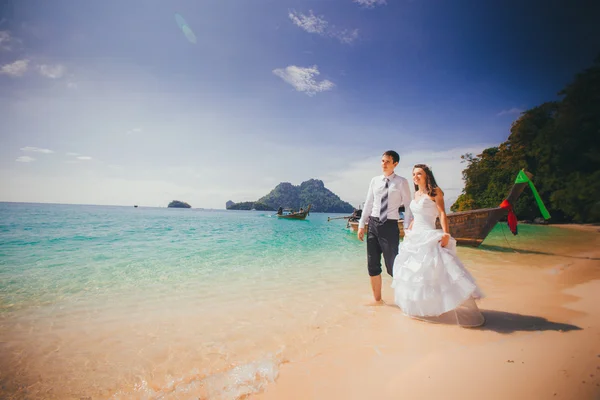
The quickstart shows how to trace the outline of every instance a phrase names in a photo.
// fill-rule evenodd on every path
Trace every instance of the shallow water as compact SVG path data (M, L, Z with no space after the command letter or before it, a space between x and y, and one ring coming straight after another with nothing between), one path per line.
M259 390L277 377L279 364L305 355L309 344L330 328L363 311L362 305L370 300L365 245L346 229L344 220L326 222L330 214L311 213L306 221L280 220L266 212L0 203L0 398L197 398L234 399ZM590 233L543 226L519 225L519 236L513 236L504 224L498 224L480 248L459 248L459 256L478 279L484 290L494 288L494 272L518 262L530 268L544 267L542 260L549 255L586 257L585 246Z

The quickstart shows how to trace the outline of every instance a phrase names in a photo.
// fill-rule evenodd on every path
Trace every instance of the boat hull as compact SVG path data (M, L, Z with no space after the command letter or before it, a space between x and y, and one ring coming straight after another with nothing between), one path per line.
M276 214L278 218L282 219L303 220L308 216L310 211L311 205L309 205L307 209L305 211L292 214Z
M297 214L291 215L278 215L278 218L283 219L290 219L299 220L303 220L306 218L307 214L308 213L302 213L302 215L295 215Z
M449 230L452 237L456 240L458 245L477 247L482 243L496 224L507 213L506 209L498 208L479 209L468 211L452 213L447 215L449 224ZM441 225L438 218L436 222L437 229L441 229Z

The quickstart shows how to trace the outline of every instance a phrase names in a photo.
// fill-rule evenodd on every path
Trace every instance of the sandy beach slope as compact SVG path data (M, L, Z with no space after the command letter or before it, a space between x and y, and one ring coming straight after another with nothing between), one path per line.
M476 399L600 399L600 233L572 252L552 249L545 253L507 255L510 267L489 265L486 276L476 276L482 283L493 282L493 288L479 304L488 320L485 326L475 329L422 322L404 317L394 305L389 279L384 281L384 299L388 305L376 307L363 306L364 310L342 325L331 328L300 357L282 365L278 379L263 392L252 397L257 400L286 399ZM564 226L565 229L582 229L597 233L598 227ZM369 290L366 281L365 294Z

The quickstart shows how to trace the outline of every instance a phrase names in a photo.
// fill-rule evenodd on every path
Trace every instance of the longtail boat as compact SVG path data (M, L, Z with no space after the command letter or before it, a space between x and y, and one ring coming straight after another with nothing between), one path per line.
M287 219L291 219L304 220L309 214L309 210L310 212L311 205L309 204L306 210L304 210L301 212L289 212L289 210L281 210L281 213L276 214L278 218Z
M523 170L519 174L506 199L501 203L504 207L484 208L447 214L449 225L450 234L456 240L458 245L466 246L477 247L481 244L500 219L508 213L512 212L509 208L513 206L525 188L529 183L537 198L537 193L530 180L532 176L529 172ZM352 231L358 231L358 221L354 221L349 219L347 225ZM403 221L399 219L398 223L400 230L400 238L404 237ZM541 199L537 201L546 219L549 215L541 203ZM441 230L441 225L438 217L436 221L437 228ZM368 230L368 224L364 227ZM508 208L505 205L507 204L511 206Z

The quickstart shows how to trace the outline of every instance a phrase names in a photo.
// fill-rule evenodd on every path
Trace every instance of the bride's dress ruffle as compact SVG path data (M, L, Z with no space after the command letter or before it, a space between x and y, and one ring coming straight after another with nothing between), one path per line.
M450 319L461 325L472 326L481 325L483 318L473 300L484 297L474 279L458 258L456 252L456 241L452 237L445 248L439 243L444 233L435 227L435 220L437 216L437 207L431 199L424 198L417 202L413 200L410 205L415 219L412 230L407 230L394 263L393 283L395 302L407 315L415 317L441 317L438 323ZM461 310L467 320L461 322L458 314ZM442 315L454 311L451 316Z

